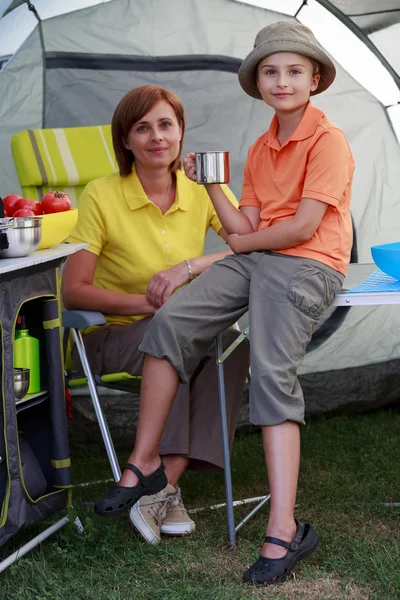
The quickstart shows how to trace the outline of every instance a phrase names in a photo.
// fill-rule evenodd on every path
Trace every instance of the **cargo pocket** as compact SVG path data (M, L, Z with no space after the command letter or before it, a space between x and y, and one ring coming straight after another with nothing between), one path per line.
M295 272L290 283L288 297L292 304L302 312L313 319L318 320L334 299L335 294L340 290L341 283L339 278L331 277L328 274L312 265L301 265Z

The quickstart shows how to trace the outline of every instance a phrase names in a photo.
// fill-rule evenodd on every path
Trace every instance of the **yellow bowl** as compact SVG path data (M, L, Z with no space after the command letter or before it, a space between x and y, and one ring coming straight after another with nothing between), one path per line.
M50 248L64 241L73 230L77 221L78 215L78 209L72 209L69 211L42 215L42 235L40 243L37 249L43 249Z

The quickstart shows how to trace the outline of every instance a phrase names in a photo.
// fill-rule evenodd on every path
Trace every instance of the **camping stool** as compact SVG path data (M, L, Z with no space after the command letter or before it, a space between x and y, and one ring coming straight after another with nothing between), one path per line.
M226 402L224 375L224 362L227 358L249 335L249 327L247 327L227 349L223 353L222 348L222 333L218 334L216 339L218 387L223 448L224 466L228 528L228 540L231 547L235 546L235 538L236 534L250 519L255 514L270 500L270 494L268 494L241 520L235 528L234 515L234 505L232 489L229 442L227 421Z
M381 273L373 263L350 263L348 271L342 288L336 295L331 306L337 307L376 306L387 305L400 305L400 288L394 286L392 279ZM243 340L249 336L249 327L247 327L235 341L223 352L221 333L216 338L217 354L218 388L220 407L223 447L225 483L228 521L229 546L235 545L235 535L248 520L270 500L270 494L266 495L235 528L234 519L231 473L228 432L227 423L223 364L226 359Z

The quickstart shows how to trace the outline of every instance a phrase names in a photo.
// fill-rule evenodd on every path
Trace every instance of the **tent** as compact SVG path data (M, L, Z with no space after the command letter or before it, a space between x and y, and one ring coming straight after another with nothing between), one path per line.
M399 240L400 204L400 148L395 129L397 115L396 106L400 99L400 1L382 0L377 11L372 0L289 0L257 2L242 2L231 0L108 0L102 2L70 2L69 10L56 0L37 0L34 8L27 0L1 1L0 10L12 10L0 20L0 40L6 40L12 17L18 12L19 28L23 30L23 18L30 18L29 34L12 56L0 41L0 55L5 63L0 73L0 176L2 196L19 190L10 150L10 136L23 129L109 124L114 107L125 92L136 85L155 82L174 90L182 99L186 108L188 125L184 150L227 149L231 151L232 189L239 196L244 161L248 147L267 127L272 115L269 107L244 95L237 81L238 66L253 44L255 34L261 27L278 20L297 18L312 27L321 44L335 57L335 49L343 54L344 38L327 39L329 26L319 31L319 25L327 15L339 23L368 50L368 65L365 70L365 56L359 61L368 75L378 65L389 84L388 99L379 99L336 61L337 79L328 91L314 99L314 103L345 131L356 161L352 211L357 237L357 248L352 249L360 262L371 262L370 245ZM400 343L396 332L400 325L400 312L394 307L365 307L354 309L336 309L320 329L301 369L302 380L311 411L362 404L369 405L398 401L400 382ZM211 237L207 249L215 250L217 242ZM80 10L73 10L74 4L92 4Z

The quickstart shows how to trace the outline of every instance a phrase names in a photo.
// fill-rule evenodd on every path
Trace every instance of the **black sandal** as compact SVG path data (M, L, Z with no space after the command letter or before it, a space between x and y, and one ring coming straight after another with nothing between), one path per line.
M168 482L167 478L164 472L165 468L164 464L161 460L161 465L152 473L146 477L143 474L135 465L129 464L124 465L123 470L128 469L138 476L139 482L134 487L127 487L114 485L99 498L95 502L94 507L95 513L100 516L110 516L119 514L131 508L142 496L154 494L159 492L167 486Z
M287 553L283 558L276 559L264 557L260 555L257 561L243 574L243 583L251 583L255 585L263 585L274 584L284 582L291 571L298 562L312 553L319 545L319 537L317 533L310 524L306 524L296 521L297 527L297 531L294 540L290 543L274 537L266 536L263 542L279 545L288 549Z

